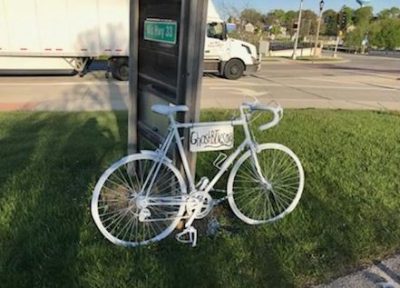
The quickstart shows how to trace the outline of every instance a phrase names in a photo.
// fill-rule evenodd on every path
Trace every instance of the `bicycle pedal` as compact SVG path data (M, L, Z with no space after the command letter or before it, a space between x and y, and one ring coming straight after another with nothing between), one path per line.
M197 243L197 230L192 226L191 226L187 228L182 232L177 234L176 236L176 240L181 243L188 244L192 244L192 247L195 247Z

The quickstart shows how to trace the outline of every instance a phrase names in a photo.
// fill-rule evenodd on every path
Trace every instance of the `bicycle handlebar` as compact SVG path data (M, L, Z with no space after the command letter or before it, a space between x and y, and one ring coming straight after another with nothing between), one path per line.
M273 120L270 122L266 124L262 125L258 128L260 131L263 131L273 127L273 126L277 125L282 118L283 116L283 111L282 107L278 104L276 102L276 106L272 106L258 103L248 103L246 102L242 104L244 106L252 111L268 111L273 113Z

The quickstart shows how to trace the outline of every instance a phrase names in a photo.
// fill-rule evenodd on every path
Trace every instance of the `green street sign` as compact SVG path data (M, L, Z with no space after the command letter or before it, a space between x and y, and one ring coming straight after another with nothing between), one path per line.
M144 39L146 40L163 43L172 44L176 44L177 40L177 21L158 19L149 19L144 21Z

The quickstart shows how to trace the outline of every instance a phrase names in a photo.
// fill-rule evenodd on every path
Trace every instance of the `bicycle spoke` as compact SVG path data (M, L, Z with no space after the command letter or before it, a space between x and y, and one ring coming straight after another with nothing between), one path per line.
M172 165L161 162L153 156L137 154L128 156L112 171L106 171L108 176L100 178L101 185L95 185L97 189L95 210L92 208L92 213L97 215L96 225L103 227L102 233L110 240L117 244L133 246L145 244L162 239L172 232L184 212L185 206L184 198L180 196L183 191L184 184L177 171L172 169ZM148 189L149 202L139 197L145 196L139 192ZM140 221L139 217L146 217ZM146 188L142 187L146 184ZM153 206L152 201L155 201Z
M264 175L258 175L258 171L256 167L256 163L251 153L248 153L242 162L235 169L234 179L230 183L231 195L228 199L233 211L243 220L251 224L258 224L276 220L281 215L290 209L293 210L293 203L295 206L300 198L296 196L302 191L298 188L301 180L300 168L294 158L293 153L289 153L287 148L278 144L264 144L264 148L257 154L258 163L260 167L260 171ZM264 178L267 182L265 184Z

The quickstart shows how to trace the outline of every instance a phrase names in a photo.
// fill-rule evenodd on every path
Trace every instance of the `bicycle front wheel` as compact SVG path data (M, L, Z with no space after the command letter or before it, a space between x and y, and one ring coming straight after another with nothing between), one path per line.
M130 247L147 244L158 241L168 236L178 224L185 209L185 203L186 185L178 169L168 161L159 162L159 157L153 154L134 154L121 159L106 170L95 186L91 204L91 210L94 221L103 235L114 244Z
M247 151L237 162L232 169L228 181L228 201L235 215L248 224L259 224L272 222L282 218L293 210L298 203L302 193L304 185L304 172L299 159L290 149L280 144L269 143L258 146L257 159L259 164L260 170L257 169L256 162L251 151Z

